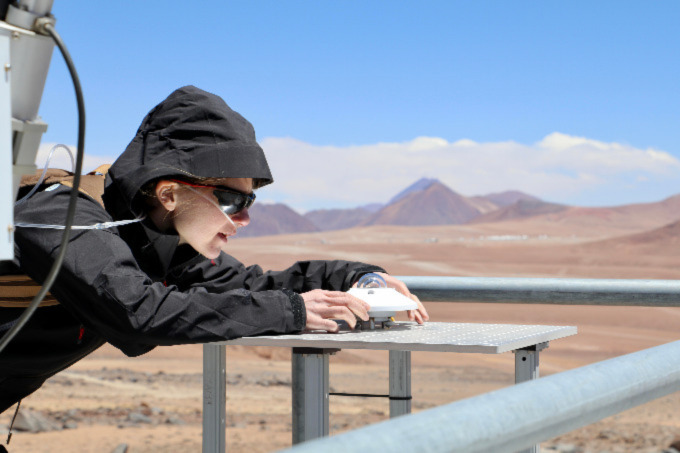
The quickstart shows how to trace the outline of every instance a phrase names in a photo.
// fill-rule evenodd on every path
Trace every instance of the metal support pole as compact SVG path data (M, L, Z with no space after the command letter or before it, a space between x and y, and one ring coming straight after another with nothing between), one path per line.
M403 415L411 413L411 351L399 351L389 350L389 386L390 408L390 418L394 418Z
M202 453L224 453L226 449L225 433L226 429L226 346L206 344L203 347L203 440Z
M548 343L546 342L514 351L515 357L515 383L518 384L527 381L537 379L539 378L539 351L548 347ZM522 451L517 453L540 453L540 443Z
M292 361L292 443L297 444L312 439L327 436L329 432L329 356L339 350L337 349L293 348Z
M13 224L14 192L12 188L12 157L10 151L12 147L12 132L11 127L12 121L10 76L11 72L10 55L10 37L0 34L0 260L11 260L14 256L14 247L12 229Z

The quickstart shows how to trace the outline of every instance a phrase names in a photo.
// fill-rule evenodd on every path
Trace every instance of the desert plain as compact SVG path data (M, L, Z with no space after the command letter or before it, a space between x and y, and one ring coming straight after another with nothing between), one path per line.
M300 259L346 259L378 264L394 275L481 276L651 279L680 279L680 227L665 217L646 215L625 219L610 219L605 211L474 224L418 227L376 226L324 232L235 239L228 244L231 254L247 265L258 263L265 269L281 269ZM108 345L53 378L40 390L24 400L21 407L48 418L58 429L38 433L14 432L9 452L113 452L117 447L130 453L169 452L196 452L201 450L202 345L157 348L145 356L130 359ZM611 307L425 302L432 321L566 325L578 326L579 334L552 342L541 354L541 376L549 375L679 339L680 308ZM250 348L235 346L227 348L227 449L233 452L271 452L291 446L290 387L290 352L283 348ZM680 433L680 395L674 394L542 443L543 449L569 452L662 452ZM511 353L495 355L428 353L412 353L413 412L419 411L514 384L514 359ZM331 358L331 389L338 392L383 393L387 391L387 353L383 351L343 351ZM389 418L389 402L371 398L331 397L331 435ZM13 410L0 414L0 426L7 426Z

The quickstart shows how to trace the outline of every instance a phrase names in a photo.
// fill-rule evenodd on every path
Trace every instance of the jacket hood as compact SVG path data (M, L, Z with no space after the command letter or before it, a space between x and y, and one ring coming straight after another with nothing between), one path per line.
M160 177L251 178L258 180L256 186L262 186L274 182L263 151L256 141L254 129L250 122L234 111L218 96L192 86L185 86L175 91L148 113L142 122L135 136L124 152L109 169L104 196L105 204L119 214L121 209L128 210L136 214L135 200L141 188L148 182Z

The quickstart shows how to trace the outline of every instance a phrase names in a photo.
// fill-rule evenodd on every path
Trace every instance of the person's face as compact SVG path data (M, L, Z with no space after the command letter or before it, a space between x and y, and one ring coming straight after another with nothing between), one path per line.
M207 258L212 259L217 258L226 245L229 237L234 235L238 228L248 225L250 221L248 210L244 209L229 216L231 222L217 205L218 200L210 187L194 187L172 182L175 207L170 211L172 225L179 235L179 244L185 243L190 245L198 252ZM217 185L247 194L252 192L252 178L223 178Z

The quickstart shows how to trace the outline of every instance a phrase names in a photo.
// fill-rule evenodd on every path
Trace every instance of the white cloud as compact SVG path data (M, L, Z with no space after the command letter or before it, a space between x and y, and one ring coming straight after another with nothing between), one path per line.
M532 194L547 200L573 204L616 204L659 199L680 191L680 161L668 152L654 149L639 149L622 143L609 143L583 137L577 137L555 132L532 144L523 144L512 141L486 143L463 139L452 142L436 137L419 137L407 142L383 142L374 144L345 146L318 146L292 138L267 138L261 141L275 179L275 184L259 190L258 201L282 202L301 212L322 207L347 207L376 202L384 202L421 177L437 178L457 192L466 195L477 195L514 189ZM113 162L117 156L94 156L86 153L83 169L87 173L102 164ZM71 169L70 157L62 150L57 150L50 164L54 168ZM47 143L40 146L36 164L41 169L53 144ZM75 146L69 146L75 156Z
M614 193L623 188L630 190L637 185L663 180L680 187L680 161L667 152L653 149L639 149L625 144L605 142L554 132L536 143L527 145L511 141L480 143L466 139L451 142L437 137L418 137L408 142L345 146L317 146L291 138L267 138L261 141L276 181L267 194L275 192L280 200L302 210L317 207L322 200L329 206L351 206L366 202L385 201L414 181L424 176L438 178L454 190L466 195L474 195L513 189L524 191L546 199L576 204L587 198L598 199L597 193ZM611 204L629 202L612 199Z
M601 174L613 174L628 171L638 171L661 174L680 169L679 161L667 152L651 149L641 150L628 145L616 143L607 143L581 137L574 137L559 133L552 133L534 146L540 153L539 157L541 166L559 167L576 171L588 170Z

